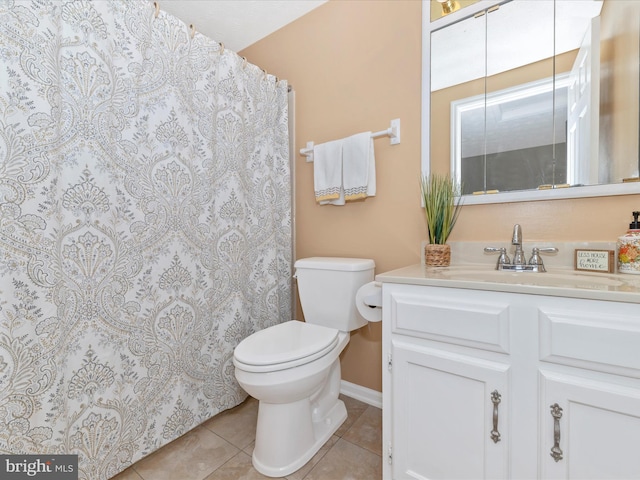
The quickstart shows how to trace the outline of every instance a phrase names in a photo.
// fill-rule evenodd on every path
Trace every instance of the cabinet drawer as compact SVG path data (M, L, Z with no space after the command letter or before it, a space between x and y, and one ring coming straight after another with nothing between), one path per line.
M577 303L574 308L538 307L540 360L553 363L579 367L607 373L611 373L640 378L640 314L631 316L617 311L614 304L602 302L584 303Z
M390 299L392 329L394 333L429 339L502 353L509 353L509 305L505 302L484 299L482 292L433 288L406 288L399 291L391 292Z

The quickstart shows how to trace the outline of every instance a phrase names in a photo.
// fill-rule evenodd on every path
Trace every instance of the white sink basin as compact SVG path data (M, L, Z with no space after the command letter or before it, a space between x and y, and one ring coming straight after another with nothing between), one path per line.
M619 287L625 283L612 275L584 272L558 272L548 271L544 273L536 272L515 272L492 270L469 269L464 267L451 267L441 271L439 276L452 280L462 281L485 282L540 286L549 287L582 288L605 289L609 287Z

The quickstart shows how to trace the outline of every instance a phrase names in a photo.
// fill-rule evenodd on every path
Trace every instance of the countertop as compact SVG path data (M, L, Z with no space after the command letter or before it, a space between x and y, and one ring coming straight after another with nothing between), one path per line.
M417 264L376 275L376 281L384 283L406 284L493 291L599 300L634 303L640 304L640 275L624 274L614 274L576 271L570 268L547 268L547 273L521 272L515 273L494 270L491 265L483 264L457 265L449 267L427 267L421 264Z

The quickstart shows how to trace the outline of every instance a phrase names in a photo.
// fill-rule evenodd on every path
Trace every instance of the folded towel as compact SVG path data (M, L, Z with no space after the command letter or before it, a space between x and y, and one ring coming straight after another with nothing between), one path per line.
M342 184L342 152L344 140L341 139L321 144L315 145L313 149L314 177L314 186L316 201L322 204L339 201Z
M365 198L376 194L375 160L373 139L370 132L363 132L344 139L342 154L343 167L342 172L342 183L344 190L344 197L346 201L350 201Z

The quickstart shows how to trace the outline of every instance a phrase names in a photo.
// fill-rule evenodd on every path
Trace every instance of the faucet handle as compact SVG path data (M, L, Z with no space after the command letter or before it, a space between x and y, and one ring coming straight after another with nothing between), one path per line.
M546 272L546 267L545 269L541 256L540 258L540 253L557 253L558 249L555 247L542 247L544 248L533 247L532 251L532 255L528 263L531 265L537 266L539 272Z
M556 253L559 251L558 248L554 247L534 247L534 250L536 250L540 253Z
M495 247L485 247L484 249L485 253L500 253L496 266L496 270L499 270L501 265L507 265L511 263L511 261L506 252L506 248L502 247L501 248Z

